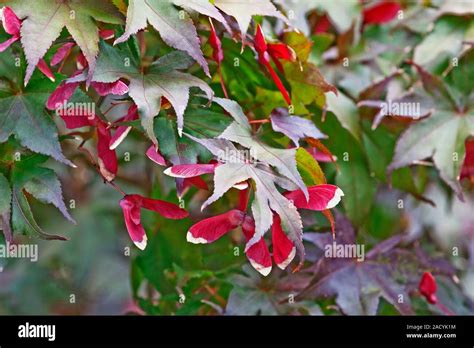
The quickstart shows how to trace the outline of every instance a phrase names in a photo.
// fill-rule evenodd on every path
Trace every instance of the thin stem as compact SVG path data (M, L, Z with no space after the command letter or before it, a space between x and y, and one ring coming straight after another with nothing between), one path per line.
M257 120L250 120L249 123L252 124L258 124L269 123L271 122L270 119L261 119Z
M219 62L218 67L218 72L220 80L221 87L226 98L229 99L228 93L226 89L222 73L221 65Z
M74 46L70 47L63 59L58 69L58 73L61 73L63 68L64 68L64 66L68 57L70 56L70 55L73 47Z
M105 115L109 112L115 107L122 104L128 103L128 101L120 101L118 102L114 102L110 104L112 105L108 107L110 108L105 109L107 110L103 112L103 115Z
M210 295L214 297L220 304L221 306L225 306L227 301L221 296L220 296L216 290L207 284L205 284L204 287Z
M106 179L106 182L110 185L116 190L122 194L124 196L128 195L117 185L117 184L112 181L107 181Z

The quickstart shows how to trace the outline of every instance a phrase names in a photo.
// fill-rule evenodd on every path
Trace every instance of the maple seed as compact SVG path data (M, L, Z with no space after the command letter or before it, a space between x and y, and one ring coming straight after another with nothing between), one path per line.
M292 104L289 94L280 78L273 68L270 63L270 57L279 69L279 70L283 70L280 63L279 63L278 59L282 59L292 61L295 59L295 55L289 47L286 47L286 51L280 47L281 44L276 46L271 44L267 44L262 29L258 24L254 40L254 47L257 53L258 57L258 61L266 68L278 89L279 89L281 93L288 105ZM272 51L271 48L275 48Z
M144 250L147 244L147 237L144 229L141 223L141 218L140 209L142 208L154 211L166 218L171 219L181 219L188 216L187 212L176 205L165 201L145 197L135 194L125 195L120 202L120 205L122 209L127 229L132 240L139 249Z
M437 287L436 281L433 275L429 272L424 272L422 276L421 280L419 284L419 290L421 294L425 297L428 302L432 304L436 304L437 303L437 299L436 295Z

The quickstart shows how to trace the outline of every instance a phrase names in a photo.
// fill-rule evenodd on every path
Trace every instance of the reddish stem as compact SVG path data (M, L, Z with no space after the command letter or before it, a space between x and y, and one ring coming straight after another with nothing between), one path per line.
M117 185L117 184L112 181L108 181L106 180L107 183L112 186L115 190L119 192L124 196L128 195Z
M262 60L263 65L264 64L271 76L284 98L288 105L291 105L291 99L282 82L278 75L271 66L269 62L265 60Z
M227 99L229 99L227 90L226 89L222 73L221 65L219 62L218 67L218 72L220 80L220 84L224 94Z
M252 124L258 124L269 123L271 122L270 119L261 119L257 120L250 120L249 123Z
M110 105L108 109L107 107L107 110L103 112L103 115L105 115L109 112L115 107L118 105L125 104L129 102L127 101L118 101L120 102L115 102L111 103L111 107Z

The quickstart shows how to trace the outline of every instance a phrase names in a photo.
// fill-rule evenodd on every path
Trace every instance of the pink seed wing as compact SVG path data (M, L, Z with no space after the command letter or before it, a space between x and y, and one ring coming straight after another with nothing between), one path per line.
M222 214L202 220L192 226L187 233L187 240L192 243L197 244L201 243L204 244L213 242L223 236L223 235L239 226L243 221L244 217L244 213L236 209L234 209Z

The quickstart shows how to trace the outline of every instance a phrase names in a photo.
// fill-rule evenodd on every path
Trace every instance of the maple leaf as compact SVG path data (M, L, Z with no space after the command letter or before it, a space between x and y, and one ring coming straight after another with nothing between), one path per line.
M387 169L389 173L398 168L417 163L428 158L432 158L434 164L439 171L441 177L455 192L462 201L463 195L459 181L466 150L465 143L470 136L474 136L474 112L472 102L469 97L471 90L463 88L465 84L465 76L472 76L472 64L469 63L474 55L473 49L460 60L460 74L453 70L447 79L443 80L436 76L430 74L418 65L413 63L420 75L424 88L435 102L433 110L430 116L414 124L404 132L397 142L394 158ZM459 95L463 97L454 98Z
M165 43L172 47L186 52L198 62L208 76L210 76L208 65L201 51L199 39L196 29L192 21L187 14L184 15L174 7L173 2L177 5L197 10L218 20L225 21L217 10L209 3L205 1L200 1L162 0L130 0L127 13L127 18L125 31L123 35L114 41L114 45L126 41L132 34L136 34L140 30L146 28L147 21L159 32L161 37Z
M288 113L288 109L284 108L276 108L272 113L270 117L273 130L284 134L292 140L296 146L299 146L299 139L307 137L318 139L327 138L314 124L311 120L296 116L290 116Z
M291 87L291 99L295 108L295 112L302 113L307 113L307 110L305 106L315 102L318 106L323 107L325 103L326 99L325 93L332 92L337 96L338 93L336 88L327 82L317 67L313 64L309 62L305 62L300 64L296 63L290 63L284 64L285 76L287 76L287 80Z
M305 0L276 0L277 3L281 4L288 14L288 16L291 10L291 23L303 31L306 35L310 35L310 30L306 16L312 11L317 9L326 12L331 22L335 27L339 33L344 33L348 31L354 23L358 21L361 14L359 1L355 0L336 1L316 0L309 1Z
M257 139L251 133L251 127L241 108L236 102L226 99L214 98L214 102L218 104L235 119L216 139L200 139L187 134L186 135L206 148L222 162L214 169L214 190L212 194L203 204L201 210L205 208L220 198L223 194L236 185L249 179L253 180L256 186L256 192L251 207L256 226L254 236L247 242L246 250L259 241L272 224L273 218L273 211L279 215L283 229L294 244L299 253L301 264L304 259L304 248L302 244L302 225L301 218L294 204L278 191L277 187L290 191L300 188L307 200L308 191L296 167L296 149L278 149L267 146ZM237 149L232 142L239 144L247 149L247 153L243 150ZM273 172L272 167L276 168L280 174Z
M58 138L57 131L54 123L44 109L45 102L54 86L50 81L35 80L26 87L20 90L16 90L10 85L3 83L4 91L0 97L0 143L7 141L10 135L14 134L16 138L20 141L22 145L35 152L51 156L58 161L69 165L74 166L62 153Z
M456 116L451 112L438 110L434 112L431 116L420 122L413 125L400 137L397 143L395 155L388 169L389 172L409 164L415 163L426 158L432 157L434 163L440 172L442 178L458 195L461 199L462 195L461 188L458 181L465 154L465 140L470 136L474 136L474 111L464 116Z
M463 51L463 41L472 40L473 36L472 31L472 19L453 16L444 16L433 23L434 27L415 48L413 54L413 60L418 64L422 66L428 71L440 73L450 65L451 57L460 57Z
M298 292L305 288L310 280L312 275L303 272L293 273L279 271L273 272L269 277L265 278L260 277L247 265L242 267L242 271L237 274L233 274L229 279L233 286L228 299L225 310L226 315L322 315L321 308L313 301L299 301L294 303L288 304L288 294ZM272 289L270 292L266 289Z
M89 64L89 72L88 81L92 76L98 52L99 33L94 20L115 24L121 24L123 20L121 15L115 6L110 1L100 1L88 0L60 1L38 0L33 2L25 0L14 0L7 3L23 21L21 28L21 42L24 49L28 65L24 82L27 84L39 60L44 56L48 49L59 35L65 26L81 49Z
M47 156L36 154L31 155L23 154L20 161L15 161L11 163L8 179L0 172L0 226L3 230L6 240L11 242L13 239L12 230L16 233L24 233L28 235L35 235L43 239L52 239L65 240L64 237L45 233L37 223L34 217L27 199L26 192L37 200L46 204L52 204L61 212L66 219L75 224L74 220L70 215L63 200L62 190L61 185L54 171L48 168L40 166L49 158ZM11 155L8 150L1 154L4 155L0 164L0 168L4 168L4 159L8 162Z
M47 204L53 204L63 215L66 219L75 224L75 222L68 212L66 207L63 201L61 185L54 171L48 168L41 167L38 165L33 165L28 162L33 162L35 161L25 159L15 166L13 173L13 182L18 187L22 187L29 193L37 199Z
M389 99L385 102L369 100L360 101L356 106L364 106L374 108L379 108L379 112L375 115L372 126L373 130L377 128L386 116L394 116L415 119L426 117L432 112L433 100L422 93L421 94L416 91L410 91L392 99ZM418 105L413 103L419 103L420 106L419 110L412 108L406 108L403 110L397 106L402 105ZM388 105L396 105L399 111L396 110L392 107L389 113L384 110L384 108L389 109Z
M300 33L294 32L287 32L283 37L287 46L295 52L298 61L292 62L283 62L282 66L287 81L291 88L291 101L295 109L295 113L309 113L305 106L315 102L319 107L323 108L326 103L326 92L332 92L337 96L339 91L326 80L316 65L309 61L310 54L313 44L313 42Z
M336 297L336 303L345 315L376 315L380 297L382 297L397 308L401 314L413 314L408 294L404 287L392 278L397 269L394 264L400 255L396 254L395 246L401 242L401 236L395 236L382 242L367 253L363 261L359 261L354 257L337 258L323 257L314 265L316 274L307 288L297 295L296 299ZM337 231L335 241L330 233L305 233L304 239L314 244L320 249L326 253L329 247L338 246L355 245L355 232L353 227L347 219L338 214L336 219L337 223ZM384 262L379 260L381 255L388 257L394 252L394 259ZM398 297L401 293L406 300L399 304Z
M211 243L236 227L241 226L247 241L246 255L253 267L263 275L268 275L271 270L271 258L262 236L255 236L255 220L244 213L247 211L247 199L248 189L241 192L241 201L238 208L221 215L208 218L199 222L191 227L187 235L187 240L193 243ZM165 174L179 178L189 178L210 173L216 174L216 169L226 163L234 163L249 164L247 160L239 161L240 156L234 152L240 152L231 143L223 139L199 139L189 136L206 147L221 160L221 162L208 164L175 165L165 170ZM329 210L338 204L344 194L339 188L333 185L321 184L308 187L309 195L308 201L301 190L296 190L285 193L284 196L299 209L306 209L320 211L329 219L334 231L334 224L332 216ZM280 269L285 269L293 259L296 253L295 244L287 237L282 228L280 215L273 213L272 230L273 258ZM317 167L305 160L304 172L309 176L312 183L320 181L320 174ZM289 189L293 184L282 181L279 186ZM234 153L227 157L222 156L223 149ZM242 183L238 183L231 186L235 188ZM300 267L304 259L300 256ZM257 190L256 200L259 194ZM220 191L218 195L223 195ZM301 148L297 149L305 151ZM252 207L255 216L255 211Z
M209 205L218 200L226 192L237 184L250 179L254 180L256 187L256 192L251 207L256 226L254 236L247 242L246 251L259 241L272 224L274 210L280 217L283 228L296 247L299 252L301 263L304 259L304 248L302 244L302 225L301 218L296 208L292 202L281 194L277 188L278 186L286 190L291 190L297 187L289 180L272 172L269 166L264 164L247 163L244 161L237 161L239 157L244 157L245 153L241 151L241 156L237 156L234 161L222 163L214 169L214 189L212 194L202 205L201 210L205 209ZM192 137L192 139L203 145L216 156L221 157L223 152L233 151L237 151L230 142L213 139L199 139Z
M317 7L312 2L299 0L275 0L275 3L281 6L288 16L289 20L293 27L298 28L298 30L302 31L305 35L309 35L311 31L309 24L307 20L307 15ZM291 11L291 16L289 15L289 11Z
M188 68L194 62L185 52L175 51L161 57L145 69L139 66L138 62L132 59L132 54L125 50L121 50L101 42L100 44L101 52L98 58L96 68L92 80L96 82L111 83L123 78L129 80L129 95L138 107L142 125L150 139L157 145L157 140L153 130L153 121L160 111L161 105L161 98L165 97L176 111L178 132L181 136L184 121L183 116L189 100L189 88L197 87L204 91L210 100L213 95L213 91L204 81L189 74L177 71ZM85 80L86 75L82 74L67 80L71 83Z
M213 18L223 24L223 25L230 34L232 31L229 26L226 20L216 7L212 3L211 1L207 0L170 0L177 6L179 6L188 10L195 11L199 13L207 16Z
M2 52L15 42L20 39L21 21L16 15L10 8L6 6L0 9L0 18L3 24L5 31L9 34L13 36L6 41L0 44L0 52ZM44 59L40 59L37 65L38 69L53 82L56 80L53 74Z
M261 0L257 1L249 0L214 0L215 6L227 14L235 18L241 32L242 40L245 41L245 37L253 15L272 16L280 19L289 25L289 22L287 18L277 10L270 0Z
M295 183L304 193L307 198L308 191L296 167L296 149L278 149L270 147L259 140L251 134L251 128L246 117L241 108L236 102L220 98L214 98L214 101L220 105L236 120L228 126L219 136L219 138L229 140L239 144L247 148L255 160L275 167L279 173Z

